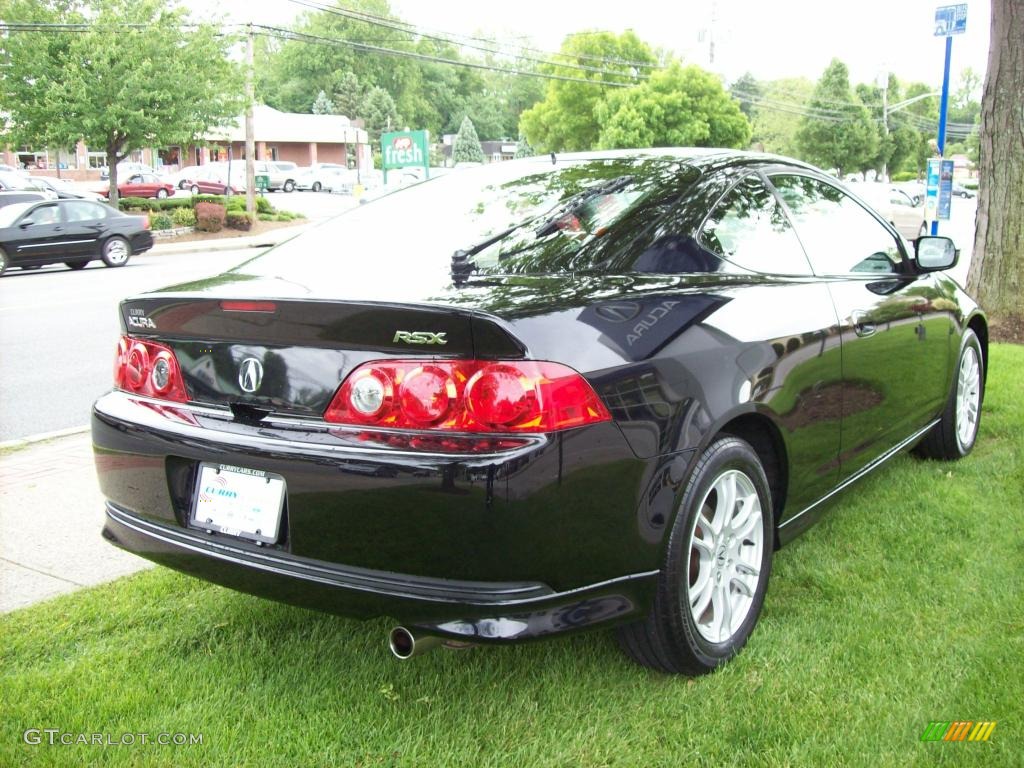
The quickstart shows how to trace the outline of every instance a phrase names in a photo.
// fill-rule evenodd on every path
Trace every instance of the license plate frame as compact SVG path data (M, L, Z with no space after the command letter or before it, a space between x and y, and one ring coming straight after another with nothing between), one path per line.
M287 485L284 477L270 472L211 462L200 462L192 497L189 526L263 544L276 544L280 536L284 506L287 495Z

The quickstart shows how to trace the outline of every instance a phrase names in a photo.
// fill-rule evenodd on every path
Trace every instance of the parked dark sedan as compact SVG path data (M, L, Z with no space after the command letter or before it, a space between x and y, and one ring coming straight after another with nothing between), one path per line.
M10 267L32 269L46 264L63 263L75 270L84 268L90 260L101 259L107 266L117 267L125 265L132 254L146 251L153 246L148 217L131 216L117 211L107 205L87 200L46 200L39 202L19 202L0 208L0 276Z
M816 521L837 494L903 450L954 460L970 452L978 432L987 358L985 315L946 272L958 254L946 238L922 237L911 248L883 218L815 168L784 158L716 150L661 150L527 159L455 172L374 201L219 276L123 301L113 390L94 405L92 427L109 541L165 565L246 592L338 614L398 618L389 645L403 659L439 643L503 643L617 625L623 650L640 663L665 672L704 673L725 662L745 644L761 612L774 551Z

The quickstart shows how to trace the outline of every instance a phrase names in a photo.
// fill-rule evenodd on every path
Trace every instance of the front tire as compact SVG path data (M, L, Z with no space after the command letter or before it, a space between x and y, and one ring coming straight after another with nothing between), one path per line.
M312 191L316 192L320 192L323 188L321 183L317 181L312 184Z
M84 269L87 265L88 261L68 261L70 262L65 262L65 266L72 270L76 271Z
M105 241L102 248L102 259L105 265L109 267L120 267L125 265L128 261L131 255L131 247L127 240L119 236L114 236Z
M670 536L652 610L645 620L619 628L619 643L628 656L640 664L662 672L695 675L708 673L735 656L744 646L760 616L771 568L774 526L770 491L762 464L750 445L737 437L723 436L705 449L688 480Z
M168 193L166 189L162 189L157 190L156 195L156 199L164 199L168 197Z
M0 247L0 277L4 274L9 265L8 258L5 251Z
M198 185L192 185L190 190L193 196L194 195L198 195L200 191Z
M967 328L963 338L951 390L942 417L917 446L917 453L926 458L942 460L957 460L969 454L976 442L979 429L984 393L984 358L979 340L973 330Z

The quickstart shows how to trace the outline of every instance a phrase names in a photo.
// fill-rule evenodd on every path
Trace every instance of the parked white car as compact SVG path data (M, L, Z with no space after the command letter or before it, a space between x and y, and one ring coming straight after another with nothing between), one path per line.
M342 183L338 173L349 171L345 165L334 163L317 163L310 166L300 168L296 170L295 188L301 190L310 190L315 192L324 191L332 191L333 185Z
M927 225L925 221L925 209L923 202L916 205L913 198L903 190L889 184L873 183L864 183L853 186L853 191L860 196L888 220L904 238L912 240L927 233Z

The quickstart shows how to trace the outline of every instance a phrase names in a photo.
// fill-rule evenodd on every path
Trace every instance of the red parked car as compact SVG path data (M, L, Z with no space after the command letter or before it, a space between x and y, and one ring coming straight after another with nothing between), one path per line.
M129 176L127 180L118 184L118 193L120 197L165 198L174 194L175 189L172 184L161 181L156 175L147 173L137 173ZM105 197L109 197L109 189L105 188L99 191Z

